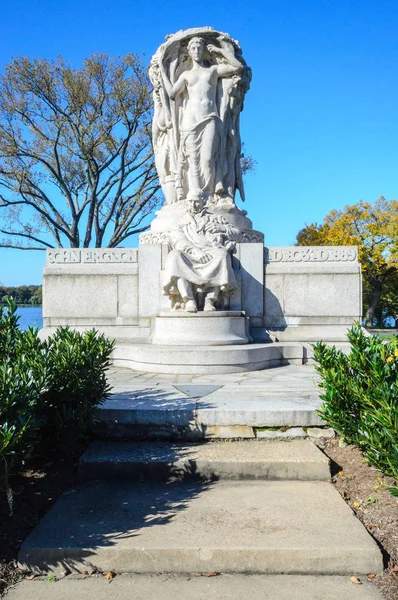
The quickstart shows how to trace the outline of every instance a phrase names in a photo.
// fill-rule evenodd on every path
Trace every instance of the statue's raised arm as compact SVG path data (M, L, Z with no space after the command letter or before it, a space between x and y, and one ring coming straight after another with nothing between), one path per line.
M237 59L233 51L232 45L225 42L223 37L220 35L219 40L221 44L221 47L218 47L212 44L208 44L207 49L210 54L218 54L224 57L228 64L223 63L216 65L218 77L226 77L234 75L240 73L243 69L243 65L241 61Z
M177 96L182 93L186 86L186 80L185 73L182 73L177 80L173 86L167 76L165 69L163 70L161 72L162 81L167 94L170 99L174 101Z

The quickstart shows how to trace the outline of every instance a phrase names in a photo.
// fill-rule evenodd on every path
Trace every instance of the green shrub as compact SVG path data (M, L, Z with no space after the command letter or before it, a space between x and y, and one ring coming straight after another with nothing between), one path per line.
M4 487L7 491L10 507L12 506L12 495L8 483L8 473L18 471L32 454L38 443L38 432L40 425L40 419L37 410L46 386L44 363L44 356L37 330L30 328L25 333L19 328L15 305L11 299L6 299L6 306L0 309L0 487Z
M79 333L68 328L59 328L44 344L46 351L47 389L44 393L42 407L45 424L42 431L46 440L54 440L58 446L72 442L86 432L92 422L96 407L102 403L109 394L110 388L106 379L106 371L110 364L109 357L115 344L94 330Z
M67 328L60 328L45 341L40 340L37 328L29 328L26 332L20 329L15 304L8 298L6 308L0 308L0 487L6 487L11 505L11 493L8 483L8 474L17 472L34 453L47 453L74 443L90 427L96 407L108 396L110 389L106 380L106 371L114 344L94 330L80 334Z
M387 343L377 336L366 336L360 324L355 324L349 332L348 337L351 344L351 352L347 355L333 347L328 347L322 341L314 345L315 366L320 376L321 397L323 405L319 412L326 423L338 431L348 443L356 444L362 448L367 459L371 464L384 473L398 479L398 336L393 336ZM392 493L398 488L392 488Z

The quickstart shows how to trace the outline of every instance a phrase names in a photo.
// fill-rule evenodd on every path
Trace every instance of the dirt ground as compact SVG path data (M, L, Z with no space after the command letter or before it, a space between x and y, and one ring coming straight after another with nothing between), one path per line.
M336 439L318 441L318 445L332 461L332 481L336 488L379 545L384 555L385 569L383 574L374 578L374 582L386 600L398 600L398 499L393 497L388 493L386 488L393 485L393 479L386 477L368 465L359 449L355 446L343 445L337 437Z
M33 468L10 480L10 485L13 491L12 506L12 512L10 516L10 510L4 490L0 489L0 598L3 598L7 587L19 580L23 576L16 566L16 559L19 548L23 541L38 522L46 513L59 496L67 489L72 487L77 479L77 461L85 446L82 444L72 449L66 456L59 456L47 462L43 459L37 461Z
M386 600L398 600L398 502L385 489L394 482L373 469L365 462L361 453L357 448L350 446L341 446L338 439L331 440L318 440L318 446L332 459L332 481L336 488L381 547L385 558L386 571L373 579ZM0 598L3 598L7 587L15 582L23 576L16 566L17 553L21 543L62 492L74 485L77 479L77 460L83 449L83 445L66 456L50 461L24 473L10 482L14 491L13 504L13 515L9 516L9 509L4 492L0 490Z

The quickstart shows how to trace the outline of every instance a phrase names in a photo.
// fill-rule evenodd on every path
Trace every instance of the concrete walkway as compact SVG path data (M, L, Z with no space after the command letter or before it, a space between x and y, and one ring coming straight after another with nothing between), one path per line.
M330 479L329 459L312 443L304 438L297 440L282 440L262 442L244 441L190 444L161 442L119 442L93 441L79 461L79 477L81 481L95 480L118 481L128 480L173 481L191 479L208 481L231 480L295 480L326 481Z
M164 385L169 386L194 385L214 385L237 389L250 389L267 393L284 393L290 390L299 391L304 394L309 393L316 394L317 390L315 383L317 375L313 365L296 364L282 367L242 373L226 374L192 375L158 374L138 372L127 368L111 367L108 372L108 378L114 392L131 391L131 385L140 386L158 387Z
M109 372L109 381L113 388L111 396L98 411L102 434L108 436L148 437L152 435L157 438L170 436L194 439L211 437L216 438L239 438L270 437L260 429L280 427L299 428L323 425L316 411L320 406L315 369L309 365L290 365L283 367L254 372L218 375L184 375L136 373L128 369L114 368ZM301 430L289 432L289 437L305 434Z
M315 372L312 366L294 365L262 371L229 375L184 376L135 373L127 369L112 368L109 379L114 393L98 411L99 431L106 439L93 443L79 462L81 484L63 495L23 544L18 560L30 571L54 573L58 576L94 570L119 573L109 584L103 576L64 577L54 583L43 580L26 581L9 592L8 600L69 600L73 598L106 599L200 600L209 598L279 600L381 600L377 590L366 579L366 574L382 572L382 556L375 542L329 482L329 461L309 439L289 439L306 435L308 428L323 424L316 412L320 405ZM360 577L364 585L351 584L350 576ZM152 442L150 438L178 438L173 441ZM222 438L253 438L245 441L227 441ZM269 437L285 438L270 441Z
M330 483L319 481L269 481L237 481L154 483L116 482L95 482L83 485L65 494L42 520L23 545L18 559L30 570L62 572L66 569L79 572L92 568L103 571L150 573L167 572L181 573L214 572L252 574L362 574L382 572L381 552L366 530Z
M109 583L103 576L93 576L85 578L65 578L53 583L43 580L26 581L9 592L6 600L167 600L340 600L381 600L381 596L371 583L363 577L363 585L353 585L348 577L280 575L269 576L259 575L248 576L240 575L222 575L210 577L194 575L190 576L182 576L170 574L157 575L119 575Z

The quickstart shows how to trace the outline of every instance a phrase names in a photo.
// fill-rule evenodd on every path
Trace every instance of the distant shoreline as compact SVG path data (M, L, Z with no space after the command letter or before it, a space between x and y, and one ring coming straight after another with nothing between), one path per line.
M14 305L18 308L42 308L42 304L16 304ZM0 303L0 308L4 307L7 305L4 303Z

